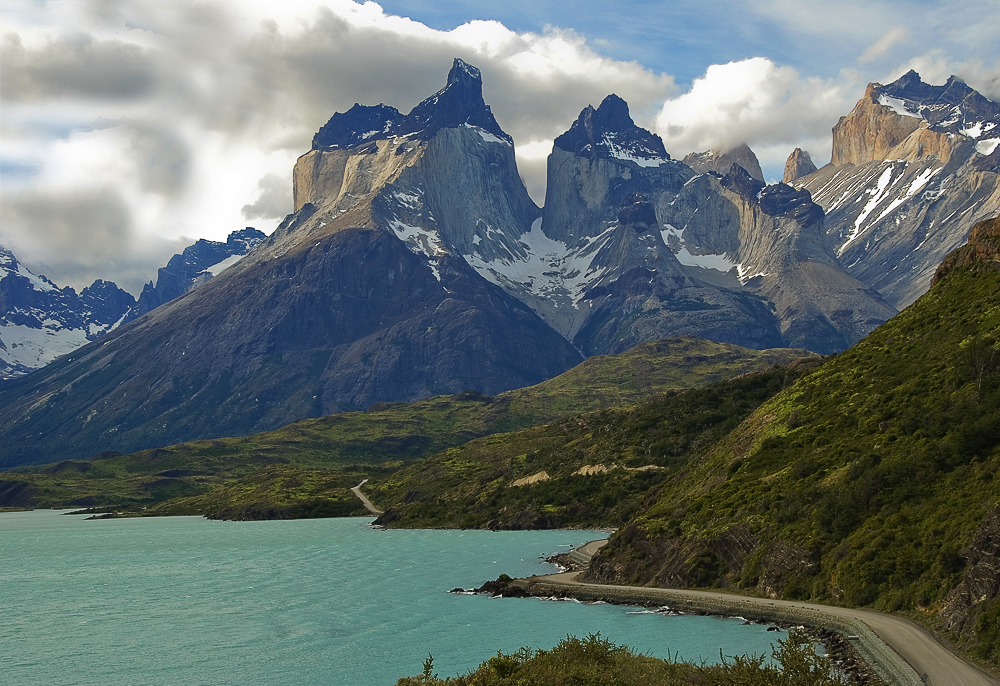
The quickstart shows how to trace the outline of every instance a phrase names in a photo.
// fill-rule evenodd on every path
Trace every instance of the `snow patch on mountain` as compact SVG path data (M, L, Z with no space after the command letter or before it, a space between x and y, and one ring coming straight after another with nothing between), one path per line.
M626 134L622 134L622 142L618 142L619 132L606 132L603 137L601 143L607 150L612 158L634 163L641 167L658 167L669 162L670 158L661 156L658 152L642 144L642 142Z
M65 329L58 320L44 320L42 328L36 328L25 325L6 324L0 325L0 339L3 345L4 351L0 358L4 362L11 366L33 369L39 368L89 342L87 329Z
M559 301L566 297L573 308L578 308L587 290L606 273L607 268L593 265L593 260L599 250L607 241L614 226L610 227L598 236L585 238L579 245L573 247L545 235L541 228L542 219L538 218L532 223L530 231L522 235L519 240L527 253L526 259L502 258L486 261L478 255L465 255L467 262L486 279L497 285L518 285L539 298L551 299L555 307L559 307Z
M692 253L683 239L683 231L668 223L659 231L664 244L668 246L678 260L682 265L714 270L724 273L730 272L737 264L729 255L722 253Z
M683 247L674 254L680 263L686 266L695 266L707 269L713 269L724 273L728 272L738 265L728 256L724 254L694 254L690 253L687 247Z
M437 257L448 253L437 231L407 224L397 219L391 219L389 223L394 232L407 246L412 252L429 257Z
M992 154L1000 143L1000 138L984 139L977 142L976 147L977 152L987 156Z
M878 100L879 104L890 108L897 114L910 117L921 118L920 114L915 111L911 111L907 106L907 102L901 99L892 97L881 93Z
M876 186L865 191L870 198L856 219L852 230L838 250L838 256L842 255L849 245L855 241L862 234L864 222L867 218L886 197L886 192L893 178L894 167L891 163L884 170L879 178Z
M764 271L760 271L750 274L752 267L746 266L742 263L738 263L736 266L738 277L741 283L745 284L752 279L759 277L765 277L769 275L769 272Z
M509 147L513 147L513 142L500 138L481 128L464 122L463 127L470 129L478 133L483 140L488 143L498 143Z
M217 263L206 267L204 271L212 275L213 277L218 275L223 271L240 261L245 256L241 255L233 255Z

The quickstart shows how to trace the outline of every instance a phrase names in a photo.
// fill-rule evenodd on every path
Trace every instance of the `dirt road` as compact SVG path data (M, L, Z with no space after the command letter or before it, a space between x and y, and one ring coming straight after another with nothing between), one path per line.
M646 599L651 595L663 598L664 605L682 603L686 600L709 600L722 605L731 603L735 609L752 605L765 612L777 608L803 610L860 621L867 625L878 638L898 653L929 686L1000 686L1000 681L958 657L942 645L928 632L906 619L869 610L846 608L793 601L772 600L711 591L677 590L642 587L633 589ZM569 590L582 587L612 592L618 597L627 596L630 587L583 583L576 580L578 572L565 573L532 578L530 582L562 586ZM605 542L595 540L576 550L589 557Z
M360 489L369 479L365 479L350 490L362 501L362 502L368 511L377 515L384 513L374 506L368 498L362 494Z

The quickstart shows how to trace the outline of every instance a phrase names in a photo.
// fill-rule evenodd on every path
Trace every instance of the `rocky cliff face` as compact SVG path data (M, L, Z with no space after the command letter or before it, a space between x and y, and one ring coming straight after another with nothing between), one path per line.
M685 265L698 270L700 278L739 288L764 298L774 308L784 343L828 354L848 347L895 313L878 294L848 275L827 245L823 227L823 210L811 200L808 192L798 191L785 184L767 186L750 176L741 166L734 164L723 178L707 174L692 179L674 199L657 207L664 220L664 238Z
M527 304L586 355L618 352L645 340L683 334L760 348L781 344L774 317L760 298L703 281L689 273L664 242L656 207L674 198L695 174L687 165L670 159L659 137L635 125L623 100L611 94L596 109L588 105L567 132L556 138L548 163L546 202L541 218L519 241L528 250L524 258L514 254L492 257L480 254L466 257L478 271Z
M807 189L826 213L825 225L829 244L850 275L880 292L888 303L900 310L925 292L940 261L965 241L972 224L1000 213L1000 186L995 156L1000 140L1000 108L952 76L944 86L925 85L914 71L886 86L871 84L855 109L834 128L832 164L794 181L796 187Z
M939 616L947 628L959 637L974 638L977 632L989 628L989 621L983 622L984 626L977 626L987 613L996 613L998 596L1000 592L1000 508L995 507L986 514L976 531L971 543L962 554L966 561L966 568L958 585L946 596Z
M764 177L758 159L748 145L744 144L727 151L712 150L700 153L692 153L685 156L683 161L697 173L714 172L721 175L728 173L734 163L739 165L753 178L764 182Z
M954 269L965 266L973 266L978 269L984 269L997 270L1000 266L1000 216L978 223L971 229L967 244L951 253L942 262L935 273L932 284L938 282Z
M865 94L852 111L846 116L841 118L833 129L833 147L831 163L835 166L850 164L856 165L886 158L890 151L920 126L920 120L908 114L902 114L890 107L880 103L879 84L869 84Z
M786 161L783 174L782 183L789 184L802 177L814 173L817 169L808 152L800 149L796 148Z
M389 113L383 128L371 135L348 133L337 116L317 136L317 146L296 165L296 212L245 258L206 283L33 375L15 382L0 398L0 433L11 440L7 464L89 455L102 450L128 451L190 439L262 431L301 418L366 407L374 402L408 400L471 389L490 394L543 381L580 362L582 356L526 306L477 274L462 254L514 256L526 249L518 240L539 214L518 178L509 137L492 127L492 115L482 99L478 70L456 60L446 87L400 119ZM360 112L377 120L387 111Z
M267 237L250 226L242 230L232 232L225 243L201 239L170 259L165 267L159 269L155 285L151 280L144 288L135 306L129 309L124 321L130 321L180 296L199 285L203 284L247 254Z

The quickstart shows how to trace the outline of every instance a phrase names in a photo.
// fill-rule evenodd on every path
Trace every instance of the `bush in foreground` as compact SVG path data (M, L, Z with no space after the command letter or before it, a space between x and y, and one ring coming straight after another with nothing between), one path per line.
M727 658L719 665L697 665L674 662L636 654L624 646L618 646L596 634L583 639L568 637L549 651L526 648L511 654L498 653L467 675L442 680L433 674L433 659L427 658L422 675L400 679L395 686L409 686L445 684L452 686L677 686L685 685L712 686L831 686L843 683L834 672L828 659L815 653L813 639L804 632L794 630L772 650L773 663L768 663L763 656L746 656Z

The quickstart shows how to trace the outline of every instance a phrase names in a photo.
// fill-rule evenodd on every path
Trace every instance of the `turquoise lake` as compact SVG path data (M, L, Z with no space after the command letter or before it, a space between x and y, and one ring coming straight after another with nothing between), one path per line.
M524 576L555 571L543 558L604 535L586 531L496 532L377 530L362 518L258 522L217 522L195 517L153 518L88 521L49 510L24 513L0 513L0 683L12 686L182 684L217 684L391 686L401 676L418 674L428 653L434 656L435 671L442 677L463 674L500 650L511 652L523 646L550 648L567 635L584 636L594 633L654 656L716 662L720 654L769 653L773 641L785 635L734 619L661 615L630 607L523 599L500 599L447 593L451 588L477 586L501 573Z

